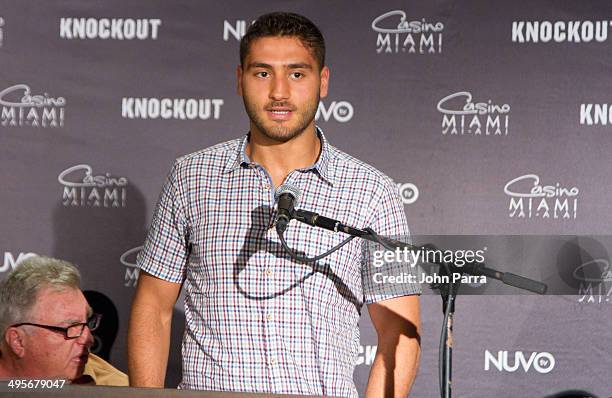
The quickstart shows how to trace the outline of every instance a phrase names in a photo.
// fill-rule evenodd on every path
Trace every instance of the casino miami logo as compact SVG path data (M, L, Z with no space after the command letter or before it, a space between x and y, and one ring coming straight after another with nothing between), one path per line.
M385 13L377 17L372 21L371 28L377 33L376 44L376 53L403 54L438 54L442 52L443 46L443 38L444 24L441 22L430 22L424 18L409 20L405 11L399 10L394 10Z
M583 263L574 269L572 276L575 280L579 282L578 293L578 303L593 304L612 303L612 268L609 259L605 258L596 258Z
M124 287L134 287L137 285L139 274L139 269L136 263L136 260L139 253L143 248L143 246L139 246L128 250L120 256L120 260L121 264L125 267L125 278Z
M557 182L553 185L542 185L539 175L533 174L526 174L508 181L504 187L504 192L509 198L509 204L508 209L510 218L523 219L576 219L578 206L579 190L576 186L569 187Z
M64 97L52 97L48 93L38 94L34 94L30 87L26 84L16 84L0 91L0 124L5 127L32 127L49 128L63 127L64 123L66 100Z
M475 102L470 91L461 91L449 95L441 99L437 105L437 109L442 115L441 125L442 131L442 135L447 136L459 135L486 136L507 136L509 132L510 118L510 105L505 103L499 104L490 99L479 102Z
M61 172L58 177L58 181L63 187L62 200L62 204L67 207L95 207L114 208L125 207L127 202L127 192L128 180L124 177L115 177L108 173L98 175L94 175L92 167L86 164L80 164L68 168Z

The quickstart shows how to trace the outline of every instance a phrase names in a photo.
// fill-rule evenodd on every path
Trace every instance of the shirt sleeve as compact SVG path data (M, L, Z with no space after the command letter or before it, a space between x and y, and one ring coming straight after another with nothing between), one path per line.
M189 255L188 236L188 230L180 187L179 164L175 163L168 176L162 189L144 246L137 258L137 264L141 270L166 281L177 283L183 283L185 270Z
M362 280L364 296L364 303L368 304L379 301L401 296L422 294L422 289L418 281L418 269L406 261L381 261L381 252L387 251L382 245L364 240L362 263ZM384 181L382 191L377 199L376 212L370 227L380 235L407 243L411 243L409 228L397 185L387 177ZM376 255L378 261L374 261Z

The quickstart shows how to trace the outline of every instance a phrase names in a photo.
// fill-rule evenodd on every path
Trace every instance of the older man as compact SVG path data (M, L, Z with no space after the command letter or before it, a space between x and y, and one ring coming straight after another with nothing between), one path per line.
M0 330L2 338L0 342L0 379L23 378L52 379L64 379L74 383L106 385L128 385L128 377L100 358L88 352L94 340L91 332L99 325L100 317L93 313L80 289L80 273L71 263L51 258L35 256L24 261L0 283Z

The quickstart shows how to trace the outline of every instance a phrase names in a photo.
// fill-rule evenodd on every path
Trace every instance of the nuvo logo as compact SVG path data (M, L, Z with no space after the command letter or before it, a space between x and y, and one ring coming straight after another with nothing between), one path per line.
M461 91L449 95L441 99L437 105L437 109L442 115L442 135L507 136L509 131L510 109L510 105L506 104L496 104L490 99L483 102L474 102L472 94L467 91Z
M37 254L33 253L26 253L20 252L16 257L10 252L4 252L4 260L3 264L0 268L0 272L9 272L16 268L17 264L24 260Z
M236 20L232 22L224 19L223 28L223 40L228 41L232 38L239 42L245 34L247 29L247 20Z
M514 218L532 218L575 219L577 215L577 209L579 189L575 186L571 187L562 186L558 181L555 185L541 185L539 176L535 174L527 174L510 180L505 186L504 189L505 194L510 197L509 208L509 217Z
M484 360L484 370L489 371L495 369L501 372L507 372L512 373L522 369L525 373L533 371L543 374L547 374L553 370L555 366L555 359L551 353L545 352L533 352L528 355L522 351L515 351L514 353L507 351L499 351L495 354L485 349Z
M411 183L397 183L398 189L399 189L399 193L403 203L404 204L408 205L416 202L419 196L419 189L415 184Z
M327 107L324 102L320 101L318 106L315 118L315 120L320 121L321 119L326 122L332 119L340 123L345 123L351 120L354 113L354 109L351 103L347 101L332 101Z
M385 13L375 18L370 27L377 33L376 46L376 52L381 53L433 54L442 53L444 23L440 22L429 22L424 18L408 21L406 12L399 10L394 10Z
M80 164L68 168L61 172L58 177L58 181L63 187L62 204L67 207L71 206L78 207L126 207L127 191L128 180L124 177L115 177L108 173L101 175L94 175L92 167L86 164Z
M125 266L125 278L124 287L136 287L139 275L139 269L136 263L136 259L143 246L139 246L128 250L120 256L120 260L121 264Z
M23 126L32 127L62 127L64 123L66 99L63 97L52 98L48 93L40 94L33 94L29 86L25 84L16 84L0 91L1 126L19 127Z
M519 43L576 43L603 42L607 40L609 26L612 25L612 21L604 20L598 21L514 21L512 24L512 42Z

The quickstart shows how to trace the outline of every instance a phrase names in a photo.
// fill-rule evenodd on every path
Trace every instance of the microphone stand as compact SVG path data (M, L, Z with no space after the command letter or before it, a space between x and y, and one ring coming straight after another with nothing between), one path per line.
M548 285L537 281L510 273L505 273L485 266L481 263L471 262L458 267L455 263L439 262L441 274L447 275L450 283L439 283L431 287L439 290L443 303L444 321L440 341L439 376L441 398L451 398L452 372L453 321L455 310L455 301L461 282L453 282L453 274L483 275L498 280L507 285L540 294L545 294ZM423 249L438 250L434 245L428 244L417 246L379 235L370 228L360 229L349 226L339 221L325 217L313 212L298 209L293 212L292 218L312 226L322 228L336 232L342 232L352 236L378 243L389 250L408 248L412 250L419 250ZM288 248L284 239L284 230L277 229L281 241L286 250L294 257L294 252ZM319 259L338 249L342 244L320 256L314 258ZM304 260L302 257L297 260Z

